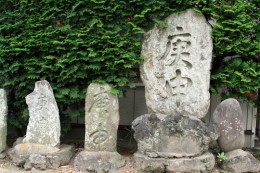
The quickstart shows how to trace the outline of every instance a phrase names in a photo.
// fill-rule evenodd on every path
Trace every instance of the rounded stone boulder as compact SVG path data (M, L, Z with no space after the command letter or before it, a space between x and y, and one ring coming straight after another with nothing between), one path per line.
M218 130L214 124L208 125L202 122L200 119L187 117L180 114L172 115L161 116L156 114L145 114L135 119L132 124L132 128L135 132L134 137L137 142L138 148L138 152L149 157L154 158L160 157L165 158L173 158L192 157L200 155L208 151L209 145L212 141L215 141L218 137Z
M226 155L228 158L228 159L222 162L221 161L220 167L225 170L229 172L238 172L242 173L251 172L259 172L260 170L260 162L250 153L240 149L232 151L226 153Z
M220 135L218 139L218 143L221 150L225 152L231 151L237 149L241 149L244 145L245 139L242 120L242 111L240 105L238 101L230 98L223 101L219 104L214 112L213 117L213 123L217 125L219 130Z

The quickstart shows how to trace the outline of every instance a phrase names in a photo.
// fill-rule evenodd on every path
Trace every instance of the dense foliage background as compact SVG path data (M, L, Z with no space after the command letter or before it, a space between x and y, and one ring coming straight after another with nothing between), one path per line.
M173 1L169 0L83 0L76 1L72 0L0 0L0 87L7 88L9 100L9 123L18 127L25 125L28 118L28 112L24 97L33 91L35 81L45 79L49 81L53 88L63 119L67 109L71 111L71 117L80 116L83 109L81 105L84 101L87 86L92 82L105 82L110 84L116 89L111 91L120 94L123 87L128 86L133 88L132 79L138 75L136 68L141 61L140 55L142 38L142 34L156 24L166 27L163 19L173 12L183 11L188 8L193 8L197 11L203 13L214 27L212 35L214 40L214 58L212 69L211 91L215 93L217 88L224 87L227 94L233 97L249 100L257 104L256 90L260 88L259 41L259 0L177 0Z

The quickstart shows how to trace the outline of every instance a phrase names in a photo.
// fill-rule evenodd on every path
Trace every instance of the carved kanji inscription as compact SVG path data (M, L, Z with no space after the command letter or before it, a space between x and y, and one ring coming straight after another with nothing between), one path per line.
M191 34L187 33L176 33L178 34L169 35L168 38L167 46L166 51L162 58L162 61L164 61L165 69L168 73L165 73L165 79L166 83L165 84L166 90L169 94L175 98L176 103L177 107L179 107L181 103L182 98L187 94L188 88L192 85L192 81L190 77L189 76L190 70L192 67L192 62L190 59L190 53L189 49L192 45L191 44ZM183 31L182 27L179 26L175 28L178 31Z
M112 89L107 85L97 84L93 83L88 87L88 91L86 97L86 110L85 123L86 127L85 142L85 149L89 151L116 151L116 142L117 130L119 121L118 108L118 102L117 97L113 95L108 92Z
M144 34L141 54L143 61L140 66L140 72L142 81L145 86L145 95L148 112L152 113L169 114L173 115L180 113L186 116L193 116L198 118L202 118L207 114L210 103L210 95L209 91L210 81L210 72L212 56L212 51L213 45L211 35L211 28L204 16L197 13L194 10L190 9L180 13L175 13L169 16L165 20L167 23L167 27L163 28L157 25L152 29Z

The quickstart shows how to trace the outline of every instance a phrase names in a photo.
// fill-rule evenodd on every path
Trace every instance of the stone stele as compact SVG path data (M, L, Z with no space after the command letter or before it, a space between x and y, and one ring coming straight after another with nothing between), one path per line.
M243 127L242 118L242 111L240 105L238 101L234 99L226 99L218 105L216 109L213 114L212 121L217 125L219 130L220 136L217 141L221 150L226 152L231 151L236 149L240 149L244 146L245 138Z
M212 57L212 49L213 47L211 35L211 27L206 20L203 15L197 13L191 9L184 12L171 14L166 20L168 27L164 28L157 26L145 34L142 49L142 57L145 59L141 65L141 77L145 87L146 102L149 112L165 114L173 114L180 113L185 116L193 116L199 118L201 118L205 116L208 110L210 102L209 86L210 78L210 68Z
M34 91L30 94L26 96L26 102L28 106L29 110L29 117L30 115L29 122L27 129L26 136L23 141L25 143L36 143L54 147L60 145L60 122L58 106L54 97L53 91L49 83L46 80L35 82L35 87Z
M0 89L0 153L5 150L6 146L7 127L7 100L6 93L4 89Z
M111 89L109 85L105 84L99 84L93 83L89 85L86 96L85 115L85 151L103 151L116 152L117 132L119 121L119 107L118 100L117 96L110 94Z
M116 152L117 134L118 127L119 121L119 108L118 99L116 95L110 94L111 87L106 84L101 84L93 83L88 86L86 97L85 112L85 150L78 153L74 160L74 169L78 172L82 172L91 173L95 172L100 173L106 172L107 173L115 173L121 167L125 165L125 159L121 155Z

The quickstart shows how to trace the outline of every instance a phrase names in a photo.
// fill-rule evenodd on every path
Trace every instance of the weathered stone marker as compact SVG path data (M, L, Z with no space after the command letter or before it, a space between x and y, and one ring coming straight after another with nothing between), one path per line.
M210 97L209 91L210 73L210 68L212 56L212 50L211 27L203 16L190 9L184 12L172 14L166 20L169 26L165 29L157 26L145 34L142 49L142 54L144 60L141 66L141 77L145 87L146 102L149 112L152 112L162 114L175 114L179 113L185 116L193 116L199 118L201 118L205 116L208 110Z
M76 171L81 172L103 172L114 173L117 169L125 164L125 159L116 152L117 132L118 127L119 123L119 109L118 98L114 95L110 94L111 89L109 85L93 83L89 85L86 96L85 113L85 151L80 152L76 157L74 161L74 167Z
M54 97L53 91L49 83L45 81L40 81L36 82L34 91L26 97L26 102L28 106L29 110L29 123L27 127L26 138L25 136L24 142L29 143L35 143L42 144L48 146L58 146L60 143L60 123L59 112L56 101Z
M109 93L111 89L109 85L91 84L88 88L88 92L86 97L85 114L85 150L90 151L105 151L116 152L117 133L119 122L119 105L118 100L116 96Z
M71 158L74 154L74 149L72 146L64 145L61 147L59 146L60 142L60 122L58 106L54 97L53 91L49 83L45 80L36 82L34 91L30 94L26 96L26 103L28 104L29 112L29 123L27 129L26 135L22 142L23 143L17 143L13 148L8 151L8 154L14 163L18 165L22 165L26 169L30 169L33 167L37 169L45 169L56 168L60 166L68 164Z
M149 114L143 115L134 120L132 127L135 132L134 136L138 145L138 151L134 156L137 170L141 173L152 172L160 173L167 172L173 172L184 173L189 172L198 173L211 172L215 163L214 155L208 152L209 144L218 138L218 131L216 125L208 126L199 119L204 117L208 110L210 103L209 85L210 79L210 68L212 57L212 50L211 27L206 20L203 15L197 13L191 9L182 12L173 14L166 18L167 28L163 28L156 26L145 34L142 49L142 55L144 60L141 66L141 78L145 86L145 96Z
M7 128L7 100L6 93L4 89L0 89L0 153L4 151L6 147Z
M243 127L242 118L242 111L240 105L238 101L234 99L226 99L217 106L216 110L215 110L212 118L213 122L214 123L218 126L219 130L220 136L218 139L218 143L221 150L226 152L231 151L236 149L240 149L244 146L245 138Z

